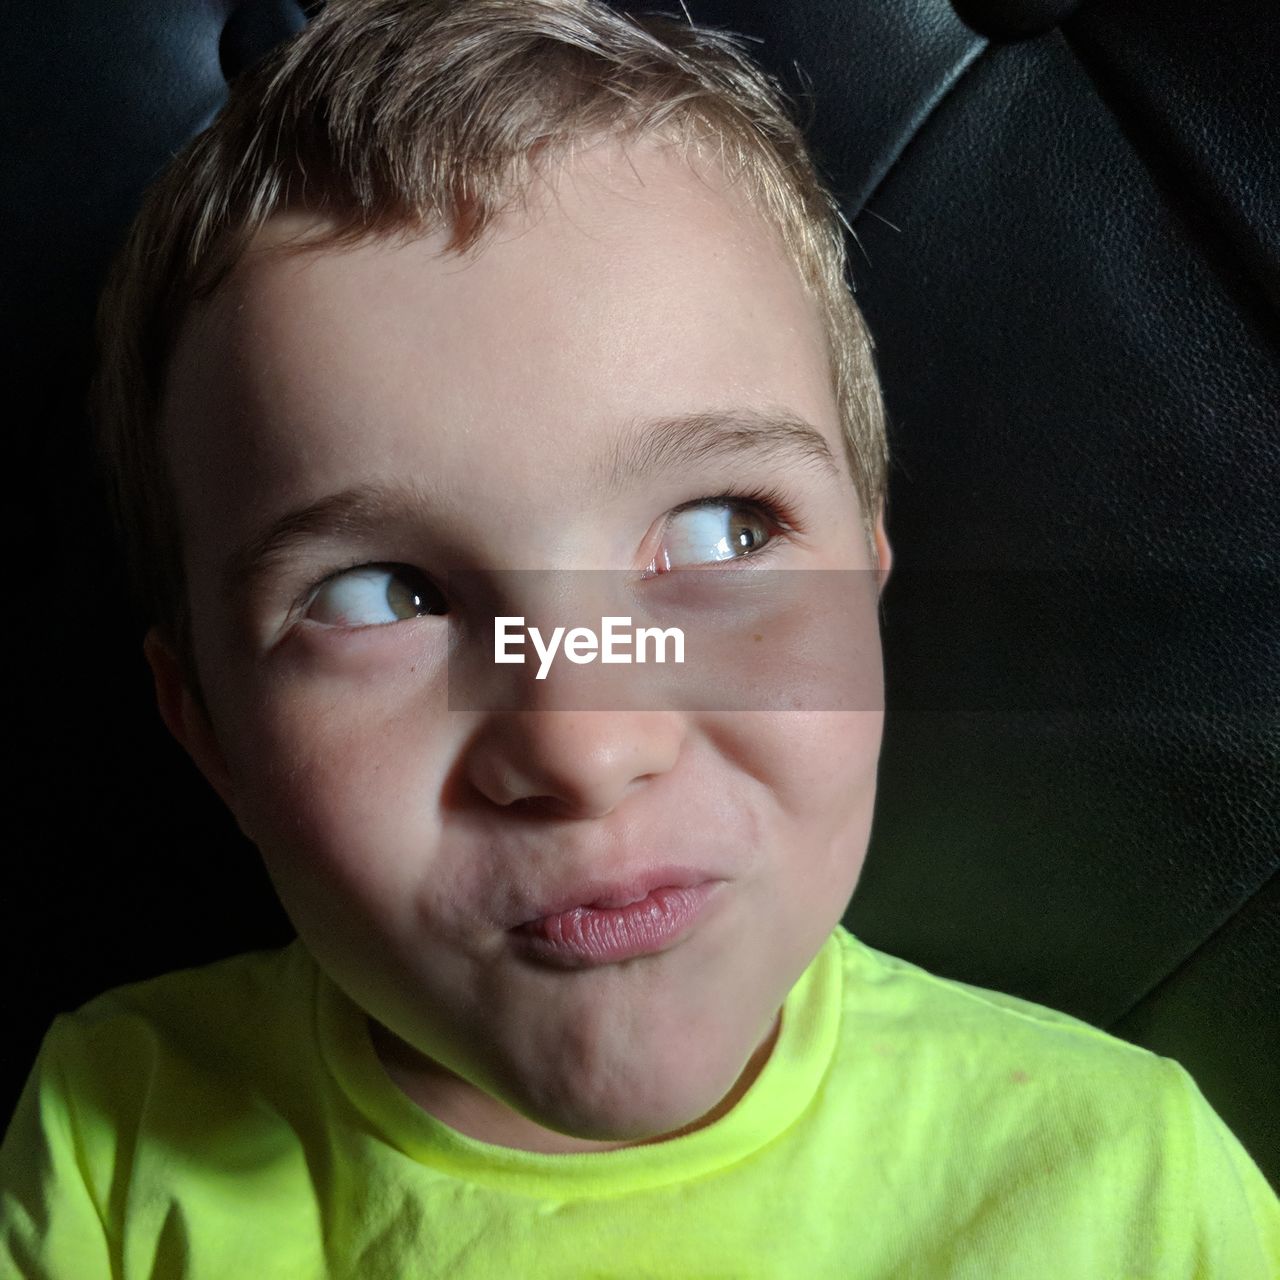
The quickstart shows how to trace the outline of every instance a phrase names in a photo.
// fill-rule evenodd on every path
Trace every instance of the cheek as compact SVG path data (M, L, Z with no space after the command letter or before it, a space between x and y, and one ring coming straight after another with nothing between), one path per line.
M872 826L883 721L882 711L857 711L796 715L785 743L790 749L785 774L778 778L776 793L779 802L787 808L788 864L798 888L796 904L804 918L831 907L841 912L853 893L865 862Z
M837 830L851 822L867 821L874 801L877 769L883 730L882 710L811 712L762 712L727 716L724 722L720 749L730 754L737 768L755 777L768 790L772 805L781 818L809 831Z
M806 930L816 921L826 922L826 913L842 911L853 892L865 861L873 818L883 713L879 711L756 714L754 732L743 732L742 717L721 749L734 752L736 768L753 776L767 798L762 834L769 861L766 876L774 891L772 907L783 914L796 938L808 937Z
M405 851L424 848L433 805L433 752L429 733L407 713L396 714L359 694L323 700L295 690L257 698L241 719L230 763L241 825L259 847L275 875L301 872L343 885L345 890L375 892L402 874Z

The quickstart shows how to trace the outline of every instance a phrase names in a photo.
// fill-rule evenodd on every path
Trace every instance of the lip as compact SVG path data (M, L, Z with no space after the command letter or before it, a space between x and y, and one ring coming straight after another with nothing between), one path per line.
M614 963L667 950L689 932L725 883L721 880L705 880L701 884L685 887L658 885L642 898L619 907L580 905L521 924L510 931L517 946L530 958L562 968L576 969Z
M708 870L682 865L669 864L635 871L612 880L592 879L578 881L550 897L541 904L533 906L512 926L512 930L533 926L578 908L620 908L641 901L658 888L691 889L720 878Z

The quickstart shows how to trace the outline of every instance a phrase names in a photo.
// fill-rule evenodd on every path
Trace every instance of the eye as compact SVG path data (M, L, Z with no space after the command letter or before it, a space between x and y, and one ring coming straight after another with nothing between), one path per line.
M427 615L445 613L447 609L440 592L423 573L405 565L365 565L335 575L322 583L312 598L305 615L310 620L334 627L356 627L382 625Z
M673 512L664 530L662 546L649 567L649 572L662 573L676 567L728 561L758 554L773 542L780 528L787 527L771 502L763 498L749 498L726 494L686 504Z

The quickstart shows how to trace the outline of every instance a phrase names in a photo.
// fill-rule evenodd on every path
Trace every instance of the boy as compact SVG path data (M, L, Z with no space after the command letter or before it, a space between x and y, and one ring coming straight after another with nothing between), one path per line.
M838 925L868 846L882 715L870 697L838 711L803 702L760 628L761 662L700 673L718 685L708 710L676 700L575 710L566 680L521 684L524 702L500 712L448 665L491 619L483 592L543 609L543 590L604 569L677 594L706 633L709 593L770 582L761 565L813 586L807 610L765 593L797 666L826 639L821 583L845 574L861 685L878 678L873 619L891 558L884 530L885 443L868 341L846 288L840 219L767 82L728 42L671 21L623 19L585 0L333 1L306 31L237 83L227 109L150 193L104 295L94 412L153 629L145 642L163 718L259 848L300 937L294 944L107 993L51 1028L3 1146L0 1264L10 1274L69 1277L714 1276L1273 1276L1280 1265L1280 1203L1181 1067L1030 1002L940 979L865 946Z

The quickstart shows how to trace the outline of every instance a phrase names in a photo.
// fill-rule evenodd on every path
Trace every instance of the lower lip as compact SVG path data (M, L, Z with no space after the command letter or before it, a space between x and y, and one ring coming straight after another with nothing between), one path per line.
M645 898L621 908L580 907L519 926L512 931L533 957L571 967L611 963L663 950L683 936L699 918L721 881L708 881L690 888L660 887L651 891Z

